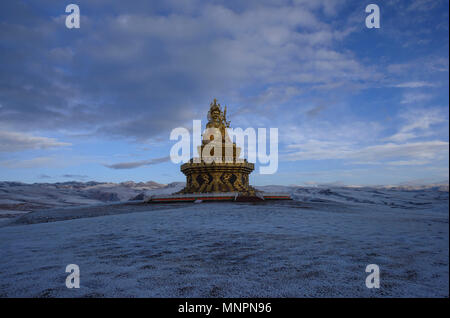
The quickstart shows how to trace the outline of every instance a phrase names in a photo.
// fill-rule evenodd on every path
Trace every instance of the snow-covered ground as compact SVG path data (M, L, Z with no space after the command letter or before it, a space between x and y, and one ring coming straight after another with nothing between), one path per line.
M0 297L51 297L341 297L449 297L449 236L448 191L433 188L410 191L400 189L327 187L310 188L273 186L260 188L266 191L289 192L295 200L254 203L149 204L121 203L66 208L53 206L53 210L37 211L2 220L0 224ZM381 289L368 289L365 285L366 274L365 269L368 264L378 264L381 271ZM67 264L78 264L81 271L81 289L67 289L65 284ZM183 185L146 190L146 194L177 191Z

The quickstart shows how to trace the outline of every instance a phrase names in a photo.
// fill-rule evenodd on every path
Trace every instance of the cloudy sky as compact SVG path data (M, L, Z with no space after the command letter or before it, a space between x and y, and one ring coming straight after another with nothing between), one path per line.
M279 169L275 175L252 174L251 182L256 185L338 183L361 185L439 182L449 180L449 40L448 0L383 0L378 1L314 0L133 1L75 0L81 11L81 29L65 28L65 6L72 2L43 0L39 1L0 1L0 180L31 182L59 182L71 180L124 181L156 181L164 183L184 180L178 166L167 159L174 141L168 140L171 129L181 126L191 128L193 118L204 120L213 97L226 106L233 127L277 127L279 131ZM365 6L370 3L377 3L381 10L381 29L368 29L365 25Z

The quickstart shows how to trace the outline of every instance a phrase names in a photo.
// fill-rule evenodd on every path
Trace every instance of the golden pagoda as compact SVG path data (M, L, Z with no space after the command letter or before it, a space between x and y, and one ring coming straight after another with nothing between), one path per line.
M187 176L186 187L179 193L184 194L207 193L218 193L235 192L247 196L254 196L256 190L249 185L249 175L254 169L254 164L240 158L241 148L231 141L227 131L230 126L230 122L226 118L226 105L223 111L220 105L215 98L210 107L207 117L208 121L205 131L202 136L202 143L198 148L199 157L190 159L190 161L181 166L181 172Z

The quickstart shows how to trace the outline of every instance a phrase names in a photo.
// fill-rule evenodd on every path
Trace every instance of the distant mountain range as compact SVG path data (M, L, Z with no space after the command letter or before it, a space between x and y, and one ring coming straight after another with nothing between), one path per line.
M0 183L0 216L20 212L28 212L36 210L71 206L88 205L112 202L126 201L131 199L142 193L154 190L160 190L170 192L175 192L177 187L181 189L180 183L162 184L152 181L136 183L132 181L117 183L98 182L94 181L84 182L75 181L56 183L39 183L29 184L18 182L12 182L4 181Z
M434 189L438 189L441 191L449 191L449 184L448 182L446 183L436 183L424 185L412 185L414 184L408 185L407 184L403 185L383 186L382 188L388 189L409 190L417 190Z
M32 184L3 181L0 185L0 217L7 217L17 214L46 209L119 202L142 198L155 194L171 194L184 188L185 182L175 182L168 184L162 184L154 181L142 182L135 182L131 181L116 183L91 181L87 182L72 181L57 183L36 183ZM282 186L278 185L255 187L266 192L285 192L301 200L313 200L318 199L333 200L345 198L347 200L360 201L359 197L362 192L367 193L370 197L377 189L389 192L396 191L416 191L425 190L444 192L449 192L448 182L424 185L407 184L392 186L377 186L367 187L338 185L334 184L328 185L324 184L311 186ZM368 203L371 199L365 199Z

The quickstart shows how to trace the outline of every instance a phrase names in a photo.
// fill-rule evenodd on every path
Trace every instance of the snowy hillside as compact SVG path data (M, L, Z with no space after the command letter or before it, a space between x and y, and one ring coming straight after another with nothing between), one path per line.
M53 297L290 297L448 297L449 283L449 256L448 191L436 188L409 191L397 189L330 187L326 188L280 187L260 187L265 191L282 191L291 193L294 200L254 203L140 204L135 202L94 205L78 207L61 207L33 212L2 220L0 230L0 297ZM369 264L379 264L381 273L381 289L368 289L365 285L365 267ZM81 289L69 289L65 288L66 264L79 264L81 273ZM178 191L182 184L144 190L150 193ZM73 198L59 188L57 198ZM104 185L102 189L110 191L111 186ZM77 193L88 191L84 188ZM25 191L14 196L24 195Z
M18 214L47 209L94 205L123 202L148 196L161 194L165 195L180 191L184 186L185 182L175 182L168 184L162 184L151 181L136 183L131 181L119 183L83 182L72 181L61 183L42 183L28 184L17 182L0 182L0 218L13 217ZM294 199L305 201L325 200L349 202L375 203L398 204L390 201L395 198L395 193L415 193L408 188L403 187L399 188L386 187L370 188L338 187L323 186L315 187L285 186L263 186L255 188L265 192L281 192L291 194ZM448 192L448 184L416 189L412 189L428 191L436 190L443 193Z
M173 190L177 183L167 185L161 184L151 181L144 183L125 182L121 183L79 182L74 182L54 183L42 183L28 184L17 182L0 182L0 217L20 213L52 208L65 207L96 204L110 202L117 202L130 200L139 194L160 189L161 192Z

